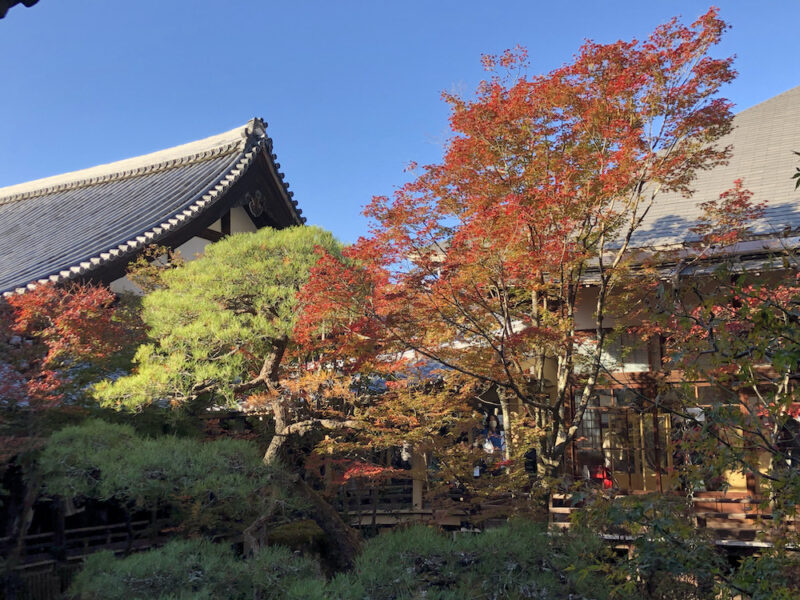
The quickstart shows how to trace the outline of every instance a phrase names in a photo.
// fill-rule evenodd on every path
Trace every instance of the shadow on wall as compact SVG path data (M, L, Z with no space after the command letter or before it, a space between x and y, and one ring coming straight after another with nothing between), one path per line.
M675 244L698 241L700 237L689 230L696 225L698 220L675 214L663 216L651 223L647 229L641 229L634 234L631 243L633 247L652 246ZM785 236L797 232L800 228L800 203L784 204L772 206L767 205L763 216L752 228L752 232L756 234L773 234L777 237Z

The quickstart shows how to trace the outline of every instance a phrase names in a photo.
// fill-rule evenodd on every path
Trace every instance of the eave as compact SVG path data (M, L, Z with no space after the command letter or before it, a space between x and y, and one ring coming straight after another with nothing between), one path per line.
M142 250L152 244L175 247L200 233L234 207L243 206L256 226L284 227L303 224L304 220L281 172L263 121L254 119L244 126L216 136L140 157L0 189L0 293L20 293L44 283L60 283L75 279L109 282L124 273L126 265ZM43 223L41 217L53 219Z

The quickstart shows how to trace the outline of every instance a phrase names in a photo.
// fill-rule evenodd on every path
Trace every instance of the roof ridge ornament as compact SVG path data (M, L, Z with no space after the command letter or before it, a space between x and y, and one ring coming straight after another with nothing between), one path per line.
M247 123L242 132L242 137L249 138L254 137L259 139L267 137L266 131L268 123L259 117L255 117Z

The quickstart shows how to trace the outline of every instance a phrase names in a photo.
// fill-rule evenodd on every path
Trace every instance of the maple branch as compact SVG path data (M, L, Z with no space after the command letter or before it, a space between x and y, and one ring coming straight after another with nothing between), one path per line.
M321 426L326 429L334 430L343 429L354 429L358 430L367 428L363 422L354 420L347 420L341 421L330 419L316 418L302 421L290 424L283 428L280 432L276 432L275 435L285 437L293 434L304 435L310 431L316 426Z
M378 316L372 313L372 317L378 322L397 340L408 348L431 360L439 363L448 368L457 372L474 378L480 381L500 387L510 389L517 395L529 404L539 409L548 410L552 408L549 404L544 404L536 402L528 395L523 394L514 381L506 382L463 367L438 354L422 346L415 343L398 332L390 325L384 321Z

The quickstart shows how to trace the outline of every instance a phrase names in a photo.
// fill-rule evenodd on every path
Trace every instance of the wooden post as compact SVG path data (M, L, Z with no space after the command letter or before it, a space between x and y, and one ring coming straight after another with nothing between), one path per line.
M372 526L373 530L376 530L377 519L378 497L378 491L377 486L374 482L371 487L372 514Z
M634 454L635 450L632 437L630 436L631 428L629 421L629 408L624 408L625 423L624 425L625 429L624 442L625 452L624 457L627 474L628 484L627 489L630 494L633 490L633 486L632 477L635 466Z
M641 413L638 417L639 427L639 438L641 446L641 463L642 485L643 490L647 492L647 477L646 472L647 470L646 447L643 423L644 419Z
M661 459L660 444L658 426L658 416L657 409L654 404L652 417L653 421L654 453L654 458L656 473L657 490L661 493L663 492L662 476L661 471L661 464L660 466Z
M575 442L574 438L569 442L568 447L569 459L571 463L572 476L575 481L580 477L578 469ZM568 394L568 404L567 408L569 412L568 418L570 423L575 411L574 400L574 386L572 386ZM567 473L567 469L564 469L564 473Z
M125 552L126 556L131 550L133 545L134 535L132 525L132 519L131 510L126 505L125 510L126 542Z
M150 512L150 546L156 545L157 537L158 533L157 524L157 508L153 507Z
M596 411L599 435L599 450L603 461L602 468L606 469L606 462L607 458L604 446L604 432L602 420L603 412L599 405ZM609 418L609 425L606 431L609 441L610 441L611 422ZM611 453L609 447L609 456Z
M55 544L58 546L63 546L65 542L65 510L64 501L60 499L54 500L55 516Z
M231 233L231 217L230 210L222 215L220 222L220 226L221 232L223 236L229 236Z
M421 510L423 506L423 492L425 477L425 466L424 456L415 449L412 452L412 506L414 510Z
M760 477L757 468L745 474L746 480L746 488L748 492L753 498L757 504L760 499ZM739 391L739 408L741 413L746 416L750 413L750 400L745 391ZM747 447L748 443L752 443L751 439L752 435L745 435L743 443L746 445L746 450L750 452L752 461L758 465L760 461L757 450L753 451L751 447Z

